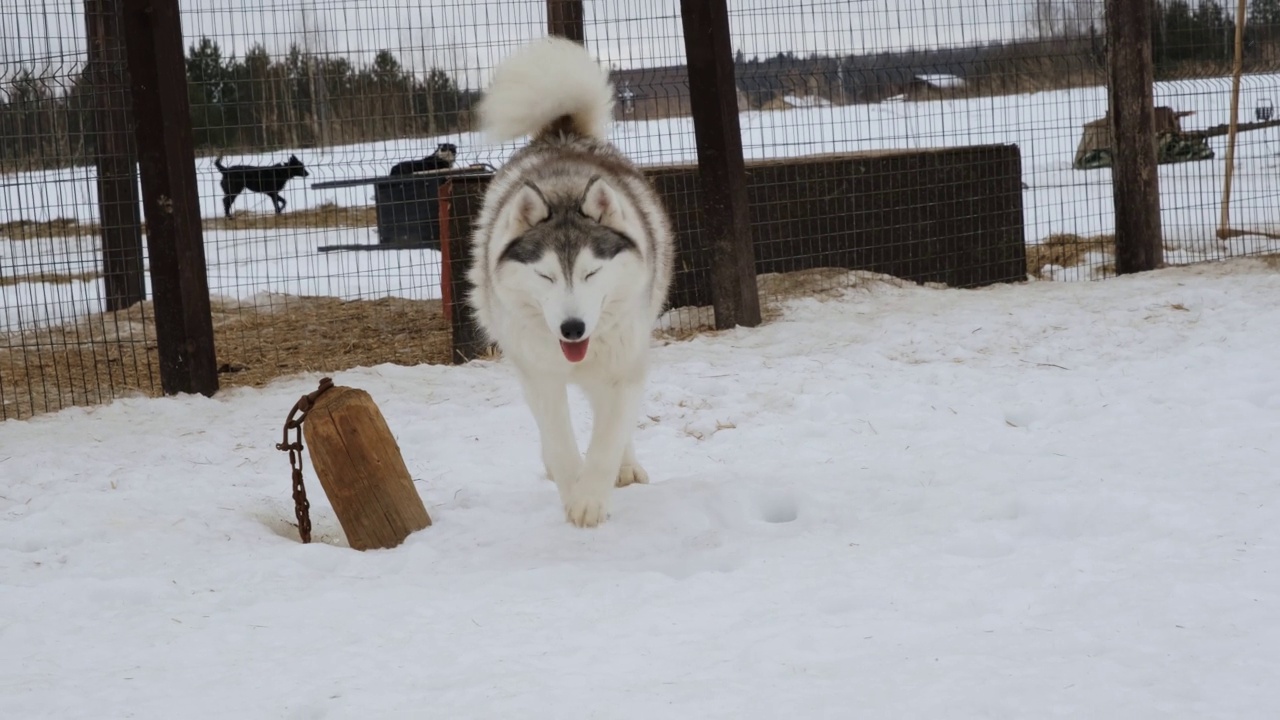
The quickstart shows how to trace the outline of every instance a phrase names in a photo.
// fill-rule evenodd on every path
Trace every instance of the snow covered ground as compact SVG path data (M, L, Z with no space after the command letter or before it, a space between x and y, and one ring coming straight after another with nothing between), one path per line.
M0 714L7 718L340 718L437 716L451 718L771 718L884 717L1268 718L1280 701L1280 527L1276 437L1280 437L1280 272L1259 260L1232 260L1087 284L1042 282L962 292L869 281L837 298L791 300L778 322L659 347L636 445L655 483L618 492L611 521L593 532L565 524L552 484L541 478L534 426L508 368L481 361L462 367L388 365L337 373L336 382L369 390L388 419L436 524L392 551L349 550L309 464L307 475L319 543L301 546L292 528L287 459L274 449L287 408L318 379L308 376L202 398L126 399L0 425Z

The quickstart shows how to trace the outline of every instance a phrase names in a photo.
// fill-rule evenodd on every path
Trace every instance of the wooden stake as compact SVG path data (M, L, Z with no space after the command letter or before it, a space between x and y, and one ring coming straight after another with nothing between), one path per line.
M368 393L356 388L335 386L319 396L307 414L303 431L311 462L352 548L359 550L396 547L411 533L431 525L431 520L417 491L393 435L380 411Z
M1238 0L1235 28L1231 102L1227 149L1226 148L1224 186L1221 204L1220 224L1217 233L1220 240L1232 237L1230 229L1229 211L1235 160L1236 135L1238 130L1239 99L1242 69L1242 54L1244 31L1246 21L1245 0Z

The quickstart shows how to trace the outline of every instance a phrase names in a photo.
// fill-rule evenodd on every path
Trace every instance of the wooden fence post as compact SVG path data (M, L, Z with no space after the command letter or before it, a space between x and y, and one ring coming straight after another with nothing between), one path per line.
M166 394L192 391L210 396L219 388L194 160L193 143L178 0L123 0L124 23L141 179L162 388Z
M1105 10L1108 53L1108 103L1112 134L1112 173L1115 220L1116 272L1122 274L1153 270L1163 265L1163 255L1153 93L1154 69L1151 36L1154 0L1106 0Z
M547 0L548 33L552 35L564 37L580 44L585 44L584 21L584 10L582 0Z
M442 300L448 286L449 305L445 309L451 328L451 361L455 364L464 364L487 353L491 346L484 338L467 298L472 289L467 275L474 260L471 253L471 223L478 213L482 198L491 176L486 173L465 177L456 177L446 181L441 194L443 207L447 207L447 217L442 217L442 264L447 259L447 272L442 272Z
M725 329L739 325L756 327L761 321L739 120L739 111L726 0L680 0L688 71L690 99L697 147L703 223L712 247L712 294L716 328Z
M95 102L93 135L97 198L101 236L105 310L111 312L125 309L145 299L143 239L135 153L130 130L129 91L125 62L125 41L121 25L122 15L119 0L85 0L85 17L88 57L87 69Z

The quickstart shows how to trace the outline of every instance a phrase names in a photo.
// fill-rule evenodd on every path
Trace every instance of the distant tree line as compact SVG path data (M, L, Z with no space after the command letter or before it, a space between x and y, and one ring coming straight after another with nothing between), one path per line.
M448 73L435 67L422 76L406 70L392 52L382 49L366 66L358 67L345 57L309 53L294 45L283 57L272 58L261 45L252 48L241 58L224 59L217 42L203 37L189 48L185 59L195 147L198 153L269 151L275 149L334 145L433 135L467 129L478 91L461 89ZM0 88L0 169L7 172L92 163L95 146L94 123L97 99L86 67L69 73L40 75L23 68ZM113 86L109 91L120 94L124 90Z
M217 42L203 37L189 48L185 60L197 152L250 152L425 136L468 129L479 91L461 88L447 72L436 67L423 74L407 71L393 52L382 50L361 66L334 54L309 52L295 45L284 56L273 57L259 44L240 57L224 58ZM780 93L817 94L837 102L875 102L902 92L919 73L950 73L965 78L964 88L952 94L988 95L1105 83L1106 52L1101 0L1033 0L1027 12L1031 39L969 48L945 48L865 55L801 57L789 52L765 59L736 57L740 88L758 105ZM95 91L84 68L43 74L20 68L0 84L0 172L90 163L94 152ZM1151 32L1157 79L1221 76L1230 72L1234 50L1235 21L1221 0L1159 0ZM1280 0L1249 0L1244 55L1246 73L1280 69Z
M1224 74L1230 71L1234 53L1235 22L1227 4L1234 8L1232 0L1157 0L1152 28L1153 57L1158 80ZM1039 38L1083 39L1089 37L1096 38L1104 34L1104 0L1033 0L1028 21ZM1246 65L1259 70L1273 69L1280 64L1280 0L1250 0L1247 6L1243 54Z
M294 46L284 57L273 60L262 46L255 46L241 59L224 60L217 42L203 38L189 50L186 61L195 145L202 150L258 150L274 148L322 146L445 133L467 128L476 92L461 90L449 74L435 67L423 77L406 71L393 53L382 49L365 67L356 67L345 57L309 54Z

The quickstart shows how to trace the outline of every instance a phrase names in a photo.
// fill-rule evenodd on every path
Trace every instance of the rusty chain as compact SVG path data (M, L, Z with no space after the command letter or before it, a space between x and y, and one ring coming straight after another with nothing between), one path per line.
M292 408L284 425L281 443L276 444L276 449L288 452L292 473L293 496L298 529L303 543L309 543L311 539L311 524L309 514L309 505L303 481L302 464L302 425L317 399L326 391L333 387L332 378L324 377L320 381L316 390L301 397ZM295 432L294 441L289 443L289 433L291 429Z

